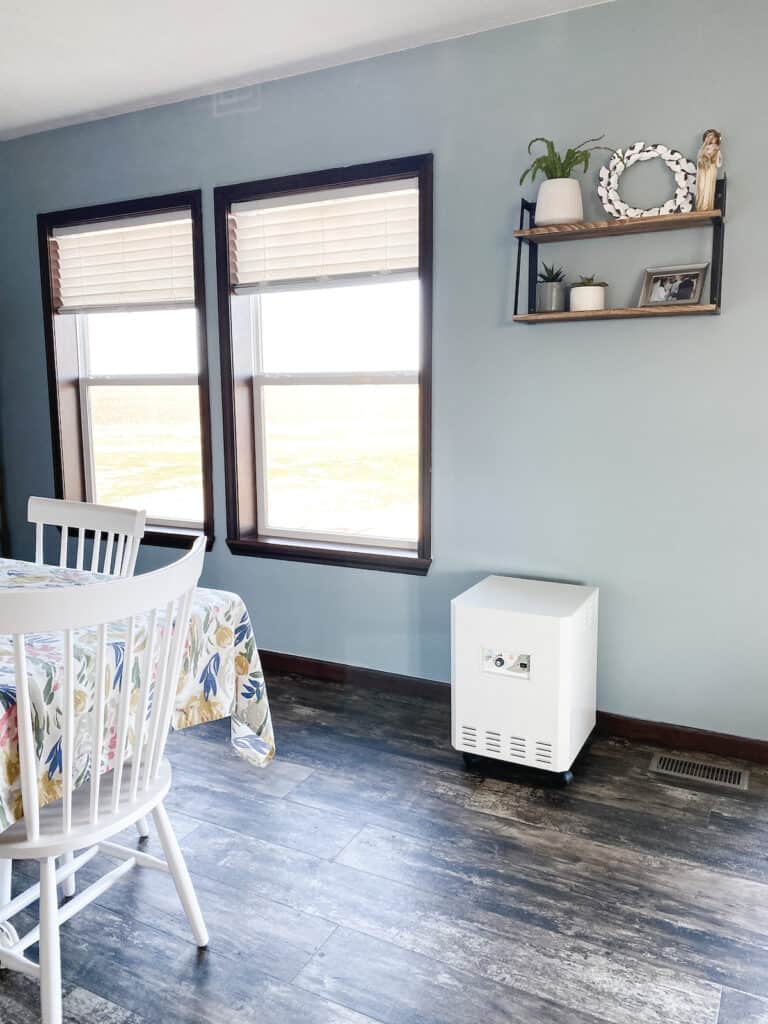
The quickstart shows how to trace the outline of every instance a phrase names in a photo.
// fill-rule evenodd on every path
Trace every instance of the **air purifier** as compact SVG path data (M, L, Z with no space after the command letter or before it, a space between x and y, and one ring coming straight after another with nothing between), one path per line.
M595 726L598 601L598 589L593 587L491 575L451 601L452 684L452 745L470 761L478 755L563 774L569 782L571 766Z

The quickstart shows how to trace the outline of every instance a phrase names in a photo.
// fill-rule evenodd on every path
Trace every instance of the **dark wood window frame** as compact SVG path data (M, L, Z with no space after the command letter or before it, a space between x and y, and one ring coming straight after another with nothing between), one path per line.
M433 155L429 154L218 187L214 192L227 515L227 544L234 554L424 575L431 565L431 351L433 255ZM419 373L419 422L420 446L419 541L415 552L342 544L280 539L258 534L255 436L250 353L234 342L230 306L231 274L229 255L228 218L232 203L339 186L376 183L416 177L419 183L419 278L421 285L421 343Z
M125 216L171 212L183 209L190 209L192 224L194 285L199 352L198 383L201 427L204 530L209 551L214 542L213 523L212 455L202 224L202 195L200 189L40 214L37 219L43 309L45 333L56 497L86 501L84 455L80 408L80 388L76 340L72 331L55 332L49 257L49 239L56 228L113 220ZM174 526L149 525L144 536L144 543L184 549L200 531Z

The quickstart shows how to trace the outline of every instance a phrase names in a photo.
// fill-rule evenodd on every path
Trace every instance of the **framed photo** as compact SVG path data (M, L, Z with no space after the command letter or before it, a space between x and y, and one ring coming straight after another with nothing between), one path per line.
M709 263L700 263L695 265L646 268L638 305L642 307L647 306L687 304L698 304L700 301Z

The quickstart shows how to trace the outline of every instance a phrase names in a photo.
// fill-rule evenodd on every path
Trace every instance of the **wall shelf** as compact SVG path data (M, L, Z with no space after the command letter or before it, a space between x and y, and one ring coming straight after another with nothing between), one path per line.
M719 306L712 304L684 304L671 306L629 307L609 308L603 310L569 311L549 313L538 313L515 315L512 319L516 322L532 324L594 320L609 320L672 316L717 315L721 312Z
M574 240L658 232L709 226L723 219L720 209L709 211L698 211L653 217L621 219L542 226L514 231L514 236L525 241L541 244Z
M519 229L513 233L518 241L513 322L528 324L596 320L608 320L720 314L721 305L726 189L726 177L717 182L715 194L715 210L697 211L653 217L582 222L547 226L535 226L536 204L523 199L521 205ZM667 306L629 307L579 312L535 313L538 269L538 246L543 244L691 229L709 226L712 230L712 253L710 265L710 294L708 303ZM527 250L527 313L522 313L519 308L522 251L525 246Z

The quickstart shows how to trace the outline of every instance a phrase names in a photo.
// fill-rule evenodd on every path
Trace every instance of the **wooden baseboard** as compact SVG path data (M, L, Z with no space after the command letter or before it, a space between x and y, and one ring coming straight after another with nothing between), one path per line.
M598 711L597 728L599 735L628 739L674 749L706 753L726 758L735 758L768 765L768 741L699 729L668 723L650 721Z
M266 672L289 675L297 674L325 681L381 690L401 695L420 697L450 703L450 685L441 682L306 657L271 651L260 650L262 666Z
M697 729L675 724L651 721L599 711L597 715L597 732L600 736L621 738L685 751L706 753L725 758L735 758L768 765L768 741ZM261 650L260 654L263 667L267 673L304 676L329 682L382 690L395 694L425 698L450 704L450 686L446 683L279 652Z

